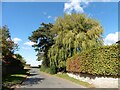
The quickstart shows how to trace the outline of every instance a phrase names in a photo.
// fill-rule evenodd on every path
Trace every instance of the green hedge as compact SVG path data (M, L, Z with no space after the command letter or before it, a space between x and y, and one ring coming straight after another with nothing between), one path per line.
M66 70L69 72L85 73L91 74L94 75L102 75L109 76L107 75L112 76L116 76L120 75L119 71L120 63L119 57L120 57L119 49L118 45L113 45L111 46L105 46L101 47L88 50L80 53L76 55L71 58L68 59L66 65L67 65L66 68L67 66Z

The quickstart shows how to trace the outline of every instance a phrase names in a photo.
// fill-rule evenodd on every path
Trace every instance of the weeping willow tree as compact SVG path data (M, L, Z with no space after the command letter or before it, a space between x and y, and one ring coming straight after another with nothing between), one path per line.
M54 40L55 42L51 47L48 52L48 56L50 61L50 66L55 66L59 69L57 70L65 70L66 64L66 59L84 50L88 50L86 49L97 47L103 45L103 41L102 37L103 29L98 21L92 18L91 18L84 14L73 14L69 15L65 14L64 17L58 17L58 18L55 23L51 30L54 35L55 35Z

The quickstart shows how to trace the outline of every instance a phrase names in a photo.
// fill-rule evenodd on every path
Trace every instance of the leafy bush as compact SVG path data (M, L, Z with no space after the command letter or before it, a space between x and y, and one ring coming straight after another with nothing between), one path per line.
M2 75L5 76L8 74L11 74L16 73L23 70L24 68L24 66L22 62L18 59L12 56L7 56L3 58L2 65Z
M46 67L43 65L42 65L40 69L40 71L47 72L45 73L50 73L50 68Z
M55 65L52 65L50 68L50 74L56 74L57 73L57 69Z
M26 61L25 60L22 56L23 55L17 54L15 54L15 58L18 59L23 66L26 65Z
M120 55L118 45L113 45L111 46L105 46L97 48L89 49L91 50L84 51L76 55L71 58L67 59L67 63L66 70L70 72L85 73L91 74L94 75L103 75L108 76L108 75L112 76L116 76L120 75L120 73L117 71L120 71L119 68L120 64L119 57Z

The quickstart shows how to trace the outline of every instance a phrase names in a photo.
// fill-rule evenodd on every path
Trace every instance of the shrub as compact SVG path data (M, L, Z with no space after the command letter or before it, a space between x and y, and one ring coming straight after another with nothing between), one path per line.
M45 65L41 65L40 71L47 72L45 73L50 73L50 68L48 67L43 66Z
M112 76L116 76L120 75L119 71L118 73L120 64L119 57L120 55L118 45L113 45L111 46L105 46L97 48L89 49L91 50L84 51L68 59L67 58L67 62L66 65L67 63L66 70L69 72L86 73L94 75L103 75L108 76L108 75Z
M45 72L46 69L47 68L42 65L40 69L41 71Z
M57 73L57 69L55 65L52 65L50 68L50 74L56 74Z
M7 56L3 58L2 63L2 73L3 71L2 75L5 76L9 74L17 73L18 72L23 70L24 69L24 65L23 64L19 59L15 58L12 56Z

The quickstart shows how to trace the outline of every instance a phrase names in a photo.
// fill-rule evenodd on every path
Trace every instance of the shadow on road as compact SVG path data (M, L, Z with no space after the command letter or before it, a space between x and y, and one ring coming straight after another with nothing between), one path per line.
M35 84L42 83L42 80L45 80L45 78L27 78L27 80L21 85L30 85L31 86Z
M32 73L30 74L28 75L30 76L34 76L39 74L34 73L36 74Z

